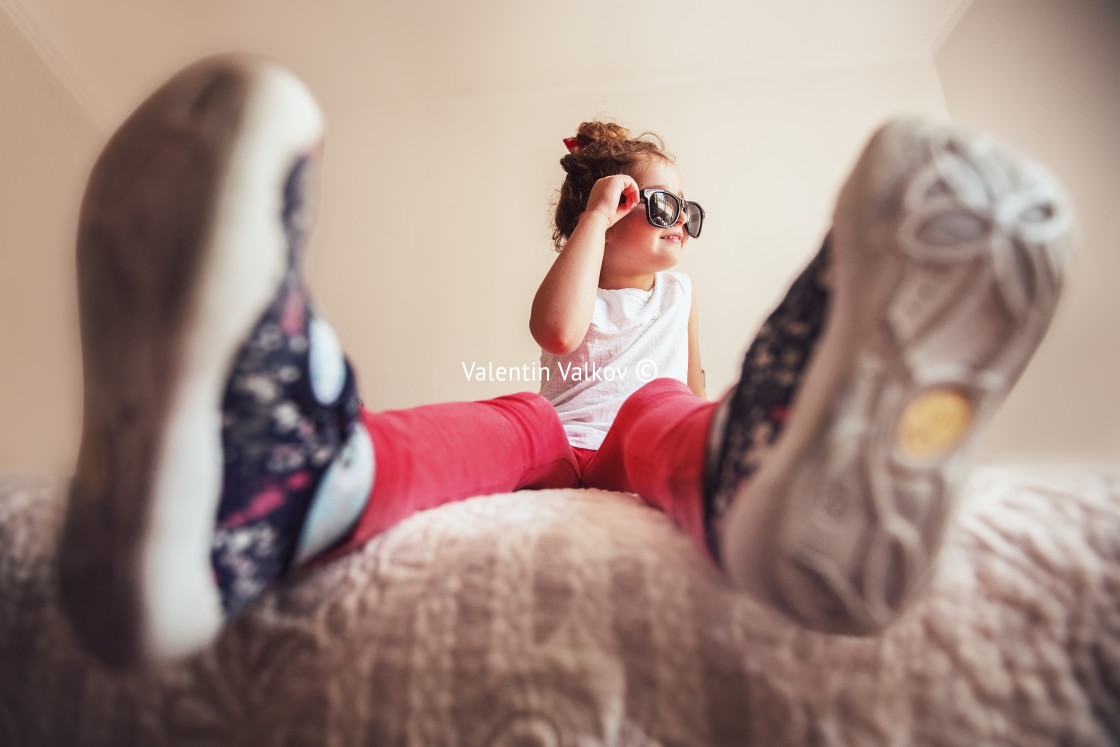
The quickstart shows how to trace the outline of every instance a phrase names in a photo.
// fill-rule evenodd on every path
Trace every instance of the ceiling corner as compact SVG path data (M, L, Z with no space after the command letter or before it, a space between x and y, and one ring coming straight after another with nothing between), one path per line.
M932 42L929 51L932 56L936 56L942 47L947 41L961 20L968 11L975 0L962 0L948 16Z
M4 13L40 58L48 70L59 82L95 126L101 128L106 127L106 115L105 108L73 66L59 51L58 47L50 38L33 14L21 0L0 0L0 12Z

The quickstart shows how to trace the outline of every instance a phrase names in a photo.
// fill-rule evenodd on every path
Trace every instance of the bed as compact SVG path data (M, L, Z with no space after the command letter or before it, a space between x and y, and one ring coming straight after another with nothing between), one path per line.
M1120 743L1120 471L1103 469L1027 470L987 468L972 474L930 589L904 617L880 637L862 639L806 633L736 593L670 520L630 495L590 490L525 492L479 497L416 515L356 552L297 574L272 590L205 652L178 665L125 676L106 671L81 650L59 609L53 559L66 482L44 478L0 477L0 744L5 745L739 745L1104 745Z

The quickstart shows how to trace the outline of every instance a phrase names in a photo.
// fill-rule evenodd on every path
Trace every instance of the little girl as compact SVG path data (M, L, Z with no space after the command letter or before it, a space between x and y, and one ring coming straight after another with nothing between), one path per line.
M297 79L271 63L238 57L207 60L178 74L141 105L108 142L90 177L80 219L77 255L85 388L83 434L58 561L64 601L80 637L109 665L123 667L175 659L207 645L223 626L293 568L356 548L415 512L474 495L533 488L585 486L632 491L673 517L739 588L807 628L856 634L879 631L899 614L921 586L942 537L968 446L1028 361L1052 315L1061 276L1069 216L1052 180L1028 162L968 134L917 122L892 123L875 134L840 194L830 236L748 349L740 382L717 403L706 401L698 351L696 306L688 276L671 271L705 222L701 206L684 198L679 171L658 142L603 123L583 124L561 163L567 173L556 215L557 256L533 303L529 327L542 348L543 392L377 413L365 411L335 335L316 313L300 277L302 253L310 223L309 192L322 134L321 113Z

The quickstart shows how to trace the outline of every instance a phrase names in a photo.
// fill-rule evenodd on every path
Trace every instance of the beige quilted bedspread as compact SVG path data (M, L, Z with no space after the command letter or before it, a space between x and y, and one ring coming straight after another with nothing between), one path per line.
M62 483L50 480L0 479L0 745L805 745L1103 745L1120 743L1120 477L1085 471L1048 479L992 470L974 475L929 595L883 636L868 640L802 632L734 593L667 518L627 496L594 491L529 492L478 498L416 516L352 555L301 574L278 588L227 631L215 648L183 664L145 675L116 676L101 670L79 650L59 613L51 574Z

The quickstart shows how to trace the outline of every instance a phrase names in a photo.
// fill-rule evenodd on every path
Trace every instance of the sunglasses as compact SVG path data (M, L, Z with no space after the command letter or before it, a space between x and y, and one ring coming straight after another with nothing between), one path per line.
M686 201L670 192L660 189L648 188L639 191L640 200L646 203L646 214L647 220L651 225L661 228L669 228L676 224L680 216L682 210L686 211L686 218L684 224L685 229L690 237L695 238L699 237L705 216L705 211L698 203Z

